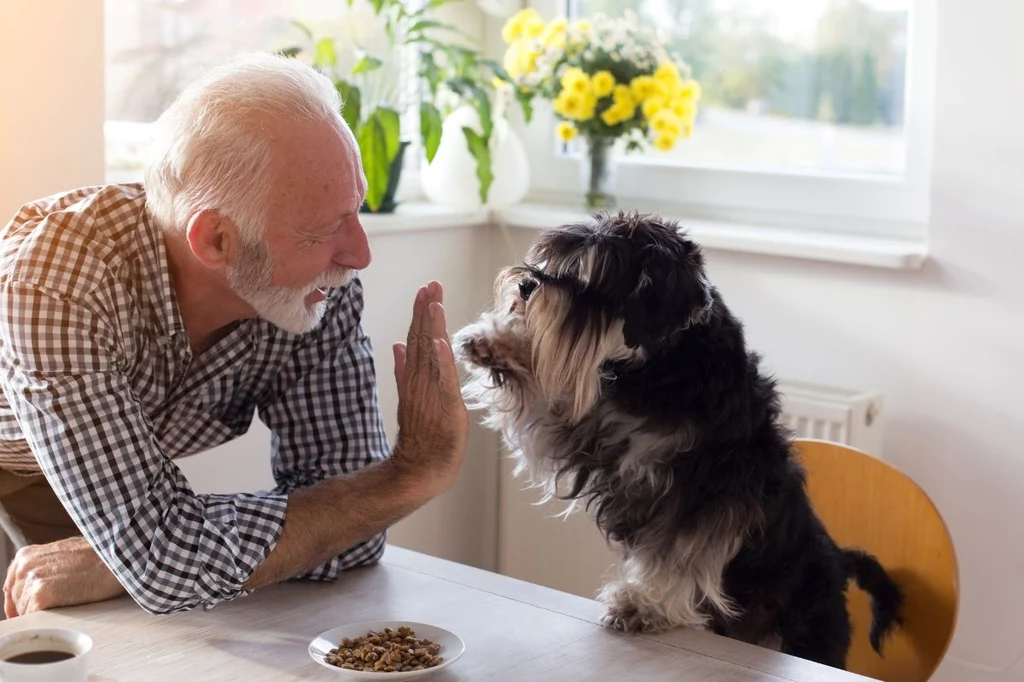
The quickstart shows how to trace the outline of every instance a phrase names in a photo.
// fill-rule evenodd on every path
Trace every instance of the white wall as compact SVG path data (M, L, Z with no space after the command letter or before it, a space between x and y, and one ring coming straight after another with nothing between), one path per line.
M0 5L0 144L0 223L5 223L21 205L36 198L68 188L102 183L104 177L103 154L103 0L34 0L27 2L4 0Z

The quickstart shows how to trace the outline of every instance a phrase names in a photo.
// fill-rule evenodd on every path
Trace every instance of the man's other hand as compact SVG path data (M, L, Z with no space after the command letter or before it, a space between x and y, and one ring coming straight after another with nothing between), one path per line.
M122 595L126 591L84 538L76 537L40 545L30 545L20 549L9 567L4 587L5 611L7 618L47 609L106 600Z

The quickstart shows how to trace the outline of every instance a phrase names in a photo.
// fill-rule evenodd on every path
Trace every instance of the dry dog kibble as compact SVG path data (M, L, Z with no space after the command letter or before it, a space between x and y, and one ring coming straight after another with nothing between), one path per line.
M353 639L343 638L337 647L330 650L325 657L327 663L346 669L379 672L403 672L426 669L439 665L444 659L440 656L441 646L427 639L420 639L415 636L415 631L405 625L397 629L385 628L381 631L370 631L364 636Z

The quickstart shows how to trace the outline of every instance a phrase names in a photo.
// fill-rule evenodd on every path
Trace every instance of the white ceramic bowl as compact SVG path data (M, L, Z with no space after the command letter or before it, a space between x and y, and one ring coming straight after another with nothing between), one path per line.
M349 680L372 680L382 682L393 680L410 680L424 677L448 667L462 655L465 649L465 644L456 634L439 627L422 623L403 621L368 621L342 625L323 632L314 639L308 647L309 655L317 662L335 673L341 678ZM353 639L364 636L371 630L379 631L389 627L395 630L403 626L411 628L419 639L426 638L441 646L439 654L444 660L439 665L422 670L402 672L370 672L346 669L327 663L325 657L330 650L337 647L343 638Z

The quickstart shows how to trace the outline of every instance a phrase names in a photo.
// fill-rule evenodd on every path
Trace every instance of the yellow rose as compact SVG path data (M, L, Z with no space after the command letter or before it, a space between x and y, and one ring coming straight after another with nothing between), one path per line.
M633 79L630 84L630 88L633 96L638 102L642 102L648 98L654 91L654 79L650 76L639 76Z
M530 16L523 22L522 31L523 36L531 39L536 38L544 33L546 26L545 22L538 16Z
M573 103L577 99L564 89L553 101L552 104L554 111L558 114L565 117L571 117L570 112L570 99Z
M684 99L676 99L670 103L669 108L677 117L683 120L691 119L695 116L696 108L692 100Z
M588 92L582 96L582 104L577 117L578 120L585 121L592 119L594 117L596 110L597 98L593 92Z
M677 136L682 133L682 121L669 109L663 108L650 118L650 125L653 130L660 135L666 135Z
M520 62L519 67L522 74L529 74L534 72L537 70L536 61L540 54L539 52L527 50L523 50L520 54Z
M614 87L613 94L614 103L619 104L619 103L633 107L637 102L630 86L619 84Z
M513 43L524 35L524 28L528 21L537 20L543 22L538 12L532 8L527 8L518 12L507 20L502 29L502 36L504 41L509 44Z
M596 96L600 98L611 95L616 85L614 75L605 69L594 74L592 81L593 89Z
M652 119L665 108L665 101L659 97L649 97L643 102L642 111L644 115L648 120Z
M576 136L577 130L575 126L572 123L565 121L559 123L557 130L558 137L564 142L568 142Z
M583 120L586 109L586 105L584 100L584 96L568 90L563 90L556 99L553 106L556 112L565 117L577 120Z
M510 77L514 79L518 78L522 75L519 70L519 54L521 49L517 41L509 46L504 55L503 62L503 67Z
M680 90L680 96L695 102L700 100L701 93L701 87L699 83L692 79L690 79L682 83Z
M554 47L558 49L564 49L566 42L566 32L568 24L567 20L563 17L554 20L547 25L541 35L540 40L545 47Z
M656 80L665 82L666 84L670 83L681 82L681 77L678 68L673 62L668 61L666 62L662 62L657 68L654 74Z
M585 76L582 78L573 80L569 86L569 89L581 95L585 95L594 91L590 79Z
M590 87L589 78L585 72L578 67L569 67L564 73L560 80L561 88L575 90L582 92L588 91ZM582 87L579 83L583 83Z
M601 114L601 118L604 123L609 126L614 126L625 120L623 110L620 106L614 105L606 110Z
M667 135L657 135L654 140L654 147L661 151L670 151L674 146L676 141L675 137Z

